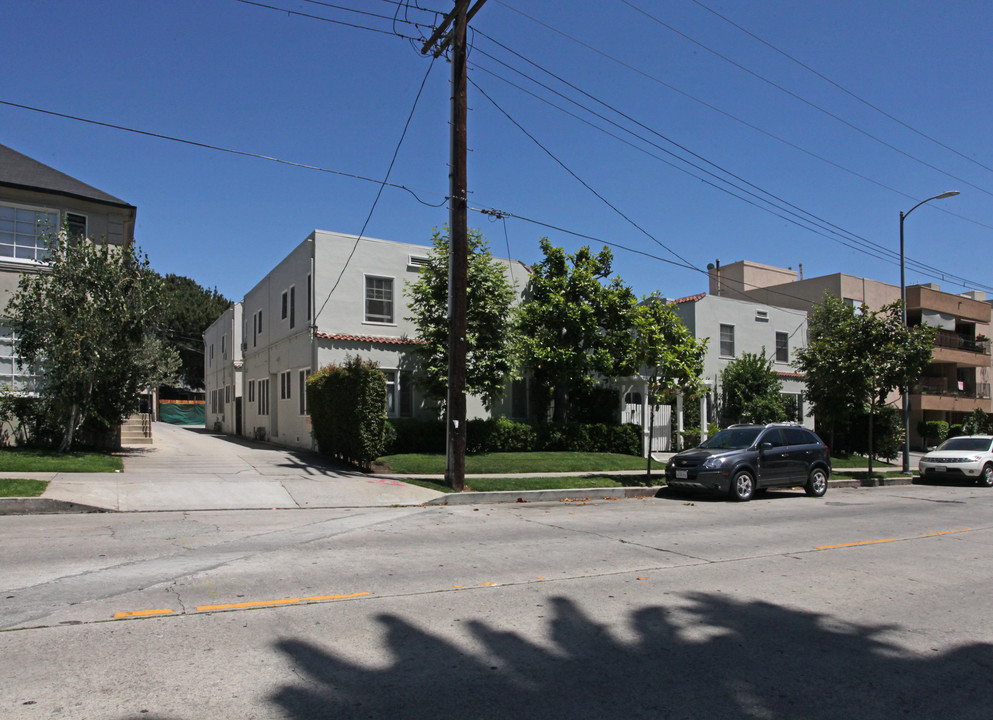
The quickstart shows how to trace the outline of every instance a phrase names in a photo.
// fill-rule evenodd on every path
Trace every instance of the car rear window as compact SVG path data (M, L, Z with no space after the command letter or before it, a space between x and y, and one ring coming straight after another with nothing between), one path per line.
M937 449L942 450L976 451L989 452L992 440L989 438L958 437L949 439Z
M785 428L781 431L785 434L786 443L790 445L796 445L815 444L817 441L813 434L808 431L798 428Z

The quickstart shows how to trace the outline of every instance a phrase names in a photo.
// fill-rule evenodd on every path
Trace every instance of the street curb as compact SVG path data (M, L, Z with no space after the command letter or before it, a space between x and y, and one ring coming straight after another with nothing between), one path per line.
M41 497L31 498L0 498L0 516L11 515L58 514L100 513L113 511L107 509L73 502Z
M626 487L517 491L472 492L450 493L423 503L424 506L441 505L457 505L573 501L654 497L658 494L661 488L656 487Z

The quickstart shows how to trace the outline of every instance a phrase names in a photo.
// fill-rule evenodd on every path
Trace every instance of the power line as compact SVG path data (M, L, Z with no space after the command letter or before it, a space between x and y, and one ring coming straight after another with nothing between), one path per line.
M320 308L313 316L313 320L316 326L317 318L323 310L341 281L350 262L353 257L370 221L394 166L412 120L418 103L434 64L434 59L432 59L424 76L415 98L400 138L395 149L384 179L381 184L364 223L347 258L343 264L339 275Z
M441 207L446 204L447 199L437 204L429 203L421 199L414 190L406 186L377 180L352 173L291 161L253 152L238 150L201 142L86 118L0 99L0 104L39 113L122 131L230 154L273 162L281 164L340 176L406 191L420 203L429 207ZM431 191L421 189L420 192L438 194Z
M680 31L648 12L638 7L628 0L619 1L658 24L755 78L775 88L806 105L828 116L853 130L899 154L920 164L992 197L992 192L969 181L913 155L878 137L809 100L750 69Z
M411 40L419 39L404 35L393 30L386 30L330 18L288 9L250 0L234 0L243 4L284 13L288 15L306 18L344 26L355 29L359 29ZM388 20L393 20L390 16L375 15ZM400 21L406 22L418 28L417 24L409 21ZM350 10L355 13L363 11ZM374 15L371 13L361 13L367 15Z
M872 103L810 66L708 6L698 0L689 0L707 11L779 54L866 106L916 134L968 161L984 169L993 172L993 168L984 164L927 134L919 130Z

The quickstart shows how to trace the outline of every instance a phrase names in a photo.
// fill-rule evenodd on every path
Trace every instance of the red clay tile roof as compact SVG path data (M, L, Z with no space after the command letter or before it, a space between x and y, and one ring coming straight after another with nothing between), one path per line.
M804 376L801 374L793 372L781 372L777 372L777 375L782 378L792 379L799 380L803 380Z
M698 294L681 298L670 301L670 304L680 304L688 302L694 302L703 298L706 297L706 292Z
M395 345L417 345L424 344L424 341L403 337L390 337L341 334L317 333L317 338L321 339L338 340L352 342L358 342Z

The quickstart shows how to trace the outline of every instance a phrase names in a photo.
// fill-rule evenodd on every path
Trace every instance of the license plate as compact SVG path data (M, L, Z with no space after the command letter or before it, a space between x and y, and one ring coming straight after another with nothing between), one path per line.
M946 472L946 468L942 466L935 466L933 469L934 472L942 473Z
M688 471L684 470L676 470L675 475L676 479L687 479L688 477Z

